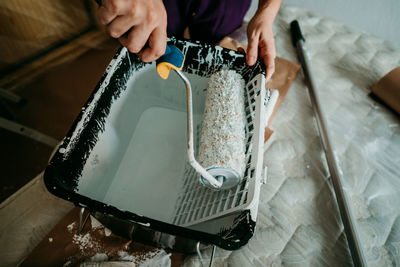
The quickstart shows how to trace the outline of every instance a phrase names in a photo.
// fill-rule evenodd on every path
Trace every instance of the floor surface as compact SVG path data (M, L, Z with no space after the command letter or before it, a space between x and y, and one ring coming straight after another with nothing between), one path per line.
M102 75L106 67L120 45L115 41L111 40L101 46L91 50L75 60L58 66L35 80L14 92L28 101L23 105L19 106L11 103L7 103L16 117L17 122L41 132L61 141L67 132ZM0 203L45 169L53 148L33 140L2 129L0 129L0 155L1 169L0 190Z

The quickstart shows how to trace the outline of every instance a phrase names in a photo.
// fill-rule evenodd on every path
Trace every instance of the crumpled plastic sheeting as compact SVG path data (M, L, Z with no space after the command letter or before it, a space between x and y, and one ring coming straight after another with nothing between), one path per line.
M303 9L283 5L275 23L275 37L278 56L297 62L297 56L290 39L289 24L293 19L299 20L310 56L313 72L321 98L321 102L328 119L328 125L334 146L344 174L344 187L351 200L352 208L356 218L361 241L369 266L400 266L400 132L399 119L390 111L367 96L374 83L393 68L400 65L400 53L388 43L335 22L320 17ZM264 162L268 169L268 181L262 187L255 235L246 246L234 252L217 249L213 266L347 266L352 264L329 177L328 171L303 76L298 76L270 127L276 132L265 146ZM185 266L200 266L197 255L186 258ZM203 252L204 261L209 261L211 249Z
M172 255L167 253L162 249L150 255L146 255L141 257L146 257L146 259L142 261L138 260L141 258L136 258L132 256L126 256L126 259L122 259L119 261L107 261L107 254L100 254L92 261L88 261L83 263L78 266L83 267L164 267L171 266L171 259L170 256ZM100 258L104 255L104 261Z

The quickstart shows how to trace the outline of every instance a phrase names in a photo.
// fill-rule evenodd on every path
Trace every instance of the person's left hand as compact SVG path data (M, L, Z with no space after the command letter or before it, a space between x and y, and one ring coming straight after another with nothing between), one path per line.
M247 28L248 44L246 60L247 64L250 66L254 65L258 56L262 58L266 67L266 82L270 79L275 70L275 62L274 62L276 55L275 44L272 29L273 20L270 19L268 12L268 10L259 10L254 16L249 23Z

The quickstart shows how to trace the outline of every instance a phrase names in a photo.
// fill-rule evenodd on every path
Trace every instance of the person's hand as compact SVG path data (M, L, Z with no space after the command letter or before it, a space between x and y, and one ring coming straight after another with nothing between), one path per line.
M115 38L132 53L138 54L142 61L147 62L154 61L165 53L167 36L166 30L167 26L167 15L162 0L103 0L101 5L97 11L97 16L101 24L107 25L108 31L111 37Z
M277 13L278 13L282 0L259 0L258 10L257 11L249 23L247 30L248 42L247 55L246 60L248 65L251 66L255 64L258 56L262 58L266 66L266 82L270 79L275 70L275 58L276 56L275 43L272 30L272 25Z
M251 66L254 65L258 56L262 58L266 67L266 80L268 81L271 77L275 70L275 62L274 62L276 55L275 44L272 29L272 25L273 21L267 17L267 13L263 12L263 10L259 10L254 16L249 23L247 28L248 42L247 54L246 58L247 64Z

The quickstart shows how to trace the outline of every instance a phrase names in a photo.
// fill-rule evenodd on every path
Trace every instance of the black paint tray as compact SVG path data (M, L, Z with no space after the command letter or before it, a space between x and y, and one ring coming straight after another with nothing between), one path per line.
M197 174L186 161L186 98L184 85L176 74L171 72L169 80L162 80L155 71L155 63L144 63L135 55L130 53L124 48L120 48L110 63L100 81L51 160L44 174L45 184L51 193L86 209L116 232L145 242L149 241L181 251L195 251L194 242L199 241L206 244L214 244L222 248L232 250L237 249L247 243L254 233L260 188L264 172L262 165L264 128L263 113L268 100L268 92L265 88L265 67L259 60L252 68L246 65L245 56L237 52L206 44L170 39L168 44L177 46L186 56L183 71L192 84L195 139L198 139L203 113L208 77L223 68L231 69L241 74L246 83L244 90L246 109L247 167L243 181L237 186L229 190L218 191L210 190L199 183Z

